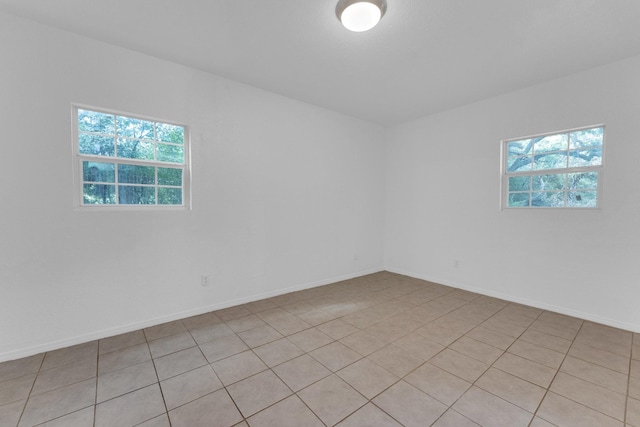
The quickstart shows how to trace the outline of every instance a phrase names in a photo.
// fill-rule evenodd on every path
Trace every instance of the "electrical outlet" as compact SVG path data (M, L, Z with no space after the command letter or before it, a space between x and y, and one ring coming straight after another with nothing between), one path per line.
M201 275L201 286L205 287L210 285L210 277L207 275Z

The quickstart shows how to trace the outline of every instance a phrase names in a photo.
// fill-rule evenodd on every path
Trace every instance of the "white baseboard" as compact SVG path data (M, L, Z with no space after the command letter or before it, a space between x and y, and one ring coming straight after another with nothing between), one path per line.
M130 332L164 323L239 305L293 292L325 285L383 271L382 267L329 278L281 289L257 294L237 299L197 308L151 319L102 330L65 339L53 341L17 350L0 353L0 362L12 360L30 356L95 340Z
M428 275L392 268L385 268L386 271L428 281L439 284L472 292L513 302L578 318L613 327L633 332L640 333L640 325L620 321L592 314L538 301L486 289L463 283L443 279Z

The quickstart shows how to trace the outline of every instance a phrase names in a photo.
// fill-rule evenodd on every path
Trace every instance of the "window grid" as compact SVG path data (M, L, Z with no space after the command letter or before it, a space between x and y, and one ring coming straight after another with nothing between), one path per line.
M163 209L170 208L188 208L189 199L188 138L188 130L186 126L109 111L73 106L74 121L74 148L77 158L74 174L78 175L79 195L76 205L80 207L103 208L145 208L158 207ZM161 128L165 133L161 134ZM138 147L142 147L138 153Z
M604 125L599 125L521 138L503 140L502 208L574 208L587 209L600 207L604 140ZM545 188L546 183L551 184L551 188Z

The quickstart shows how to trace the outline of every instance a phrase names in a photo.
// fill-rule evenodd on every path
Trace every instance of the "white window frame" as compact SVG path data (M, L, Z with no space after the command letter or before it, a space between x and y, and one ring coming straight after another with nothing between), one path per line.
M604 172L605 166L606 128L604 124L591 125L575 128L520 137L506 139L501 141L501 156L500 209L504 211L531 210L561 210L600 211L602 208ZM509 173L507 169L508 159L508 145L510 142L537 138L542 138L547 136L567 134L578 131L592 129L603 128L602 151L602 160L600 165L573 167L550 169L542 169ZM596 190L597 194L595 207L566 206L567 202L566 198L569 191L565 189L565 206L509 206L509 178L516 176L528 176L579 173L584 172L598 172L598 182ZM530 188L530 193L535 192Z
M90 211L155 210L191 210L191 163L189 126L181 123L131 113L74 103L72 107L72 130L73 160L72 164L73 180L73 201L75 210ZM184 160L183 164L163 161L124 158L113 156L90 155L80 153L79 142L78 110L89 110L95 112L164 124L183 127L184 131L183 149L184 153ZM114 183L116 194L116 204L84 204L83 175L83 161L88 161L108 163L114 163L117 170L118 164L177 168L182 169L182 205L157 204L157 190L159 186L157 182L152 185L142 185L156 188L156 204L118 204L118 189L119 183L117 177Z

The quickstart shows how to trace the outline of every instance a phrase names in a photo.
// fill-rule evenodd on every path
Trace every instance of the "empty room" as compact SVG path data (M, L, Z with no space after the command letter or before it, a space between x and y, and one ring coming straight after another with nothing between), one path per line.
M0 122L2 130L0 236L0 427L248 426L640 427L640 183L634 158L640 155L640 2L621 0L175 0L0 0Z

